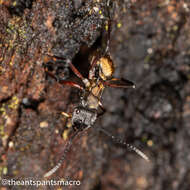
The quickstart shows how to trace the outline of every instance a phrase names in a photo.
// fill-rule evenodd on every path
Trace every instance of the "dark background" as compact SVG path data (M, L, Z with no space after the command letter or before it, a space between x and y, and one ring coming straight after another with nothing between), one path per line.
M73 187L63 187L63 189L104 190L163 190L167 189L178 190L190 190L190 169L189 165L190 157L190 91L189 87L190 67L190 23L189 18L190 2L183 0L149 0L120 0L111 2L109 10L111 14L112 25L110 53L116 67L115 76L128 79L136 83L136 89L125 90L121 89L105 89L102 102L107 111L102 117L98 119L95 125L81 136L75 140L64 164L52 177L52 179L73 179L81 180L81 186ZM49 55L60 57L64 59L70 58L84 75L88 70L88 65L84 64L91 47L96 43L98 38L102 33L107 11L106 2L102 0L96 1L70 0L58 1L48 0L24 1L18 0L14 2L9 0L0 2L0 133L0 171L2 178L11 179L23 179L30 178L41 180L44 173L54 166L61 156L65 142L62 137L66 130L65 125L65 118L61 115L61 111L71 112L80 99L78 90L60 85L53 80L46 77L43 65ZM149 156L151 162L147 162L134 153L129 151L124 147L116 145L108 138L96 129L102 126L116 136L137 147ZM2 189L19 189L27 187L2 187ZM40 187L44 189L55 189L59 187ZM71 79L74 74L70 73Z

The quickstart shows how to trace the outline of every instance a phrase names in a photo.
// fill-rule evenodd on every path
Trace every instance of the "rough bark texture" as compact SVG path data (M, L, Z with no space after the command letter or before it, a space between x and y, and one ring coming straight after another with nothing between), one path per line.
M127 78L136 83L136 90L106 89L103 98L103 103L107 110L106 114L98 120L94 127L75 140L64 164L52 177L52 179L62 179L81 180L81 186L64 187L63 189L104 190L128 189L133 190L161 190L165 189L186 190L190 188L190 130L189 126L190 120L190 54L189 50L190 44L190 22L189 18L190 2L183 0L149 0L122 0L114 1L110 11L112 12L111 55L116 66L115 76ZM86 56L86 52L97 40L101 34L106 13L106 1L102 0L93 1L73 0L34 0L21 1L0 0L0 177L8 179L24 179L29 178L41 180L44 173L54 166L61 156L65 142L62 136L65 132L65 118L61 115L62 111L70 112L79 100L79 91L59 84L54 80L47 79L43 65L47 55L55 56L64 59L72 59L81 72L86 74L88 67L83 64L82 60ZM117 146L109 139L95 129L102 126L113 134L138 147L150 157L151 162L147 163L134 153L126 151L125 147ZM26 187L17 186L11 187L6 186L5 189L26 189ZM57 189L56 185L52 187L41 187L41 189Z

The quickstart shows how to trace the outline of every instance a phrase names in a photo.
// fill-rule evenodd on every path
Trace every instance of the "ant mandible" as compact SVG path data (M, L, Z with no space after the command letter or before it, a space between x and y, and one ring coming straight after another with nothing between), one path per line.
M63 154L56 166L44 175L44 177L49 177L59 169L65 159L67 153L70 149L73 140L79 133L83 132L93 126L98 117L103 114L105 110L101 102L102 93L106 87L123 88L135 88L134 83L126 79L122 79L114 78L113 75L115 68L109 52L110 32L111 25L110 20L105 25L107 29L106 32L106 43L104 51L97 50L95 54L92 57L90 63L90 68L88 78L83 77L83 76L72 63L71 60L67 59L66 62L70 67L73 72L83 81L84 87L75 82L64 80L60 80L59 83L80 89L82 92L80 99L80 101L72 113L68 113L62 112L63 115L68 118L66 126L72 126L73 133L66 143ZM116 142L121 144L134 151L143 158L147 161L149 161L149 158L145 154L135 147L115 137L103 128L98 128L101 132L110 137ZM49 75L54 78L57 79L52 73L48 72Z

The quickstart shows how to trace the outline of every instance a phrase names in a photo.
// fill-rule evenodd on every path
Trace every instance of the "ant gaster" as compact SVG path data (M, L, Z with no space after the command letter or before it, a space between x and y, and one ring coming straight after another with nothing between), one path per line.
M65 61L70 67L73 72L83 81L84 87L74 82L64 80L58 81L62 84L67 85L78 88L78 89L82 90L82 95L81 95L79 104L75 107L73 113L67 113L63 112L63 115L68 118L66 126L72 126L73 132L71 136L67 141L64 150L63 154L57 165L44 175L44 177L48 177L55 173L62 164L65 159L66 155L70 148L73 140L79 133L84 131L93 126L98 116L104 114L105 110L102 105L101 100L102 94L105 88L105 87L124 88L135 88L135 85L131 81L124 79L113 78L114 69L114 65L109 53L109 44L110 22L107 23L108 29L107 34L108 36L105 48L104 53L97 51L95 55L92 56L90 63L90 68L88 78L84 78L80 72L76 68L69 59ZM109 133L109 132L102 128L98 129L105 134L110 137L116 142L126 146L130 149L134 151L143 158L148 161L150 160L145 154L135 147L122 141L122 140L116 138ZM55 78L51 73L48 74Z

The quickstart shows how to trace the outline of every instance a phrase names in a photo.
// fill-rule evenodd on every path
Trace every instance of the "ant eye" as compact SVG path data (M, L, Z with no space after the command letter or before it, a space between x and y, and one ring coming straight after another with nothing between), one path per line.
M76 109L76 114L79 114L80 112L80 110L78 109Z

